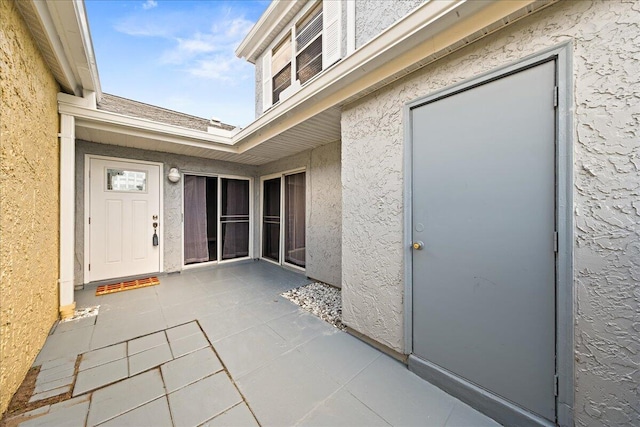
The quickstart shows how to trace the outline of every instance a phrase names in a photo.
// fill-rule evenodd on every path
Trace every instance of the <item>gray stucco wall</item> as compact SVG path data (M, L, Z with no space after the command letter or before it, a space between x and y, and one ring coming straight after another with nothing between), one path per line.
M258 171L260 176L306 167L306 184L307 188L306 197L306 276L341 288L341 241L342 203L340 157L341 147L339 141L261 166Z
M343 214L343 321L353 328L399 351L403 350L403 131L402 108L405 103L443 88L569 40L573 41L574 109L574 258L576 398L575 407L576 426L640 425L640 224L640 2L599 1L595 2L560 2L439 61L345 108L342 118Z
M263 112L263 99L262 76L262 56L260 56L255 64L255 118L257 119Z
M152 151L148 151L118 146L92 143L78 140L76 144L76 217L75 238L76 242L75 279L76 285L84 284L84 182L85 154L90 154L136 160L159 162L164 164L163 189L164 207L163 211L164 231L163 241L164 267L165 272L181 271L183 266L182 253L182 180L177 183L172 183L165 177L171 167L176 167L182 172L196 172L212 174L224 174L244 176L254 178L254 194L256 183L255 179L257 168L253 166ZM254 197L254 217L255 219L257 198ZM254 253L257 246L255 232L254 234Z
M356 0L356 11L355 15L356 29L356 41L355 45L357 49L372 39L394 23L399 20L416 7L427 0Z

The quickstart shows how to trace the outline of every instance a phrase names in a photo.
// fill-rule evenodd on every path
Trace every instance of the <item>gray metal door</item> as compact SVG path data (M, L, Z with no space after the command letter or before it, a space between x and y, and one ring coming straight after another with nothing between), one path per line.
M412 230L414 242L424 242L423 250L413 250L413 354L548 420L555 420L554 376L555 372L555 110L554 105L555 61L550 61L429 102L412 110L413 154L413 195Z

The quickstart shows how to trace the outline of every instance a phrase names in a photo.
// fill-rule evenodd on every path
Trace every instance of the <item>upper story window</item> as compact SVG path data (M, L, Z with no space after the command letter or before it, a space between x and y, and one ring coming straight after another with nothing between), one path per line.
M296 78L303 84L322 70L322 39L323 13L320 2L296 25Z
M341 24L342 2L330 0L313 2L302 12L303 16L296 19L277 44L266 51L263 56L262 61L263 111L292 94L301 86L342 57L341 34Z
M271 66L273 74L272 91L272 98L274 103L279 101L280 93L291 85L291 57L291 38L289 34L273 51L272 56L272 64Z

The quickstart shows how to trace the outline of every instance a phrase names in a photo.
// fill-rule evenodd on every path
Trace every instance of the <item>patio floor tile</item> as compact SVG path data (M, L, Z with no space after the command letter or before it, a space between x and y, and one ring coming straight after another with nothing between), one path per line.
M195 383L169 394L169 403L175 425L180 426L197 426L241 402L242 398L227 376L225 372L221 372L212 376L203 379Z
M126 343L121 343L116 345L111 346L91 351L87 353L83 354L79 369L81 371L88 369L126 357Z
M45 362L41 363L41 372L47 370L52 370L56 368L64 369L67 368L63 365L67 365L71 364L75 365L77 355L72 355L74 356L69 356L55 359ZM37 366L38 364L34 362L33 366Z
M66 385L59 387L40 392L34 394L29 400L30 403L33 402L49 398L50 397L57 396L66 393L71 390L71 384L74 378L71 378L71 381Z
M361 371L379 357L381 357L382 353L353 336L341 331L332 334L319 336L297 348L306 355L306 361L313 366L321 370L338 382L343 385L347 383L352 379Z
M220 311L205 317L199 319L199 323L210 341L214 342L262 323L260 319L251 314L252 313L248 310L240 306L228 310Z
M85 327L92 326L94 325L96 320L96 316L90 316L92 317L80 318L82 319L60 322L56 325L55 331L54 329L54 334L67 332Z
M279 295L285 290L312 282L303 275L265 262L248 262L224 265L160 277L161 285L96 298L94 288L76 292L76 302L85 306L101 305L97 318L70 324L60 324L52 332L33 366L41 366L36 385L41 393L31 397L39 399L49 393L65 393L74 378L71 374L81 353L80 368L73 392L78 397L10 418L12 423L23 421L23 425L134 426L159 425L255 426L322 425L421 425L490 427L498 424L413 374L404 366L353 336L339 330L309 314Z
M163 306L162 309L168 327L172 327L194 321L199 318L210 314L220 308L216 297L206 296L206 295L193 301L181 303L167 307Z
M160 346L155 347L133 355L128 358L129 364L129 375L133 376L139 373L158 366L172 359L171 352L168 344L164 344Z
M161 366L161 370L167 392L170 393L176 390L222 370L222 365L211 348L207 347L164 364Z
M89 401L83 400L72 405L64 406L52 410L53 406L46 415L31 419L19 424L20 427L45 427L49 426L64 427L72 427L83 426L87 417L87 414L89 406Z
M166 333L168 338L170 342L193 335L201 333L201 330L196 322L191 322L186 324L167 329Z
M165 427L172 427L173 425L166 396L162 397L110 420L100 425L102 427L138 427L142 426Z
M69 377L74 375L75 369L75 362L69 363L47 370L40 370L36 380L36 386L63 378Z
M73 379L74 372L72 371L69 376L61 378L56 379L48 382L43 382L38 384L37 381L33 392L34 394L38 393L42 393L47 391L65 386L69 386L73 383Z
M388 356L384 355L374 361L345 386L356 398L370 408L392 425L413 426L436 425L443 425L451 413L458 400L410 372L404 365Z
M127 343L127 354L130 356L152 348L160 346L168 343L165 332L161 331L143 337L132 340Z
M127 378L128 374L127 359L122 359L104 364L78 373L73 392L74 397L85 392L93 390L122 379Z
M297 310L299 311L291 313L268 322L267 325L293 347L303 344L315 338L320 335L330 335L338 332L339 330L321 319L309 313Z
M159 309L150 312L144 313L138 315L134 314L124 316L113 322L100 324L100 320L95 328L95 333L91 341L91 349L96 349L104 347L124 341L131 340L162 330L166 328L166 322L161 310Z
M50 335L46 341L44 346L38 355L34 364L36 366L48 361L61 358L74 357L89 350L89 345L95 327L91 326L78 329L66 332Z
M158 369L156 369L127 379L94 392L91 401L87 423L90 426L102 423L132 410L165 395L165 391L160 373Z
M242 378L237 381L239 388L249 403L259 422L263 426L289 426L293 425L333 393L338 390L340 386L318 370L306 364L303 354L294 350Z
M446 422L445 427L467 427L471 426L478 427L500 427L500 424L490 418L485 416L479 412L462 402L458 402Z
M264 322L268 322L281 316L300 311L298 306L279 296L275 296L267 300L259 301L246 305L245 308L251 312L255 316L262 320Z
M203 427L227 427L231 426L254 427L260 427L253 415L250 411L246 404L242 403L217 416L203 425Z
M215 347L222 361L234 379L239 379L244 375L256 369L289 350L290 348L285 341L266 325L259 325L216 342Z
M202 332L198 328L198 333L196 334L187 336L179 339L173 340L170 339L171 352L173 353L174 359L184 355L192 352L210 346L208 341Z
M319 406L308 414L298 425L310 427L322 427L326 426L339 427L365 426L372 427L380 426L387 427L391 425L357 399L346 390L342 389L333 395Z

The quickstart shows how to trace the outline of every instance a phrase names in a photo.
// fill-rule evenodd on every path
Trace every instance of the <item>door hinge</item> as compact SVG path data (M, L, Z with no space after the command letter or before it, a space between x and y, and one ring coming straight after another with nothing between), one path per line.
M554 95L553 93L554 101L554 107L557 107L559 103L559 88L558 86L554 86Z
M558 252L559 242L558 232L556 230L554 233L553 239L554 237L554 253L556 253Z
M88 265L88 271L92 270L91 269L91 265L89 263Z
M557 397L559 394L559 380L558 375L554 375L554 395Z
M91 223L91 217L89 217L88 222L90 226Z

